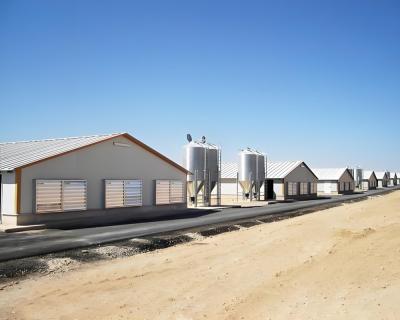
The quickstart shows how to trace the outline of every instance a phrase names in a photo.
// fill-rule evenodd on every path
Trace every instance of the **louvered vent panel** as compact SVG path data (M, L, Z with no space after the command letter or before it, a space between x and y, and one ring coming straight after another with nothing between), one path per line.
M117 207L123 207L124 203L123 188L123 180L105 180L105 196L106 201L105 206L106 208Z
M105 204L106 208L120 207L135 206L142 206L142 180L105 180L105 196L106 202Z
M156 180L156 205L158 205L169 204L169 199L170 185L169 180Z
M183 181L177 180L155 180L156 188L156 205L172 204L181 203L185 203L185 185Z
M86 200L87 198L87 194L86 181L82 180L78 180L72 181L64 180L63 183L63 200L62 198L63 211L86 210L87 208L87 204Z
M125 206L142 206L142 181L140 180L125 180L124 183L124 202Z
M62 212L62 180L36 180L36 213L55 212Z
M36 180L36 212L38 213L83 210L87 210L87 199L86 180Z
M181 203L185 202L184 195L184 184L182 181L178 180L171 180L170 183L170 203Z

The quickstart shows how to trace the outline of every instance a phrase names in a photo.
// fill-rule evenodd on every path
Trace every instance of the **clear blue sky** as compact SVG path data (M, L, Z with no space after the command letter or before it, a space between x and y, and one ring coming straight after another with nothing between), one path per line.
M274 160L303 159L312 166L329 167L361 164L364 168L400 170L400 1L351 0L279 1L145 1L1 0L0 5L0 104L1 114L0 141L8 141L119 132L128 132L180 163L186 133L190 132L195 138L205 134L209 140L222 146L224 160L235 160L239 148L250 146L265 152Z

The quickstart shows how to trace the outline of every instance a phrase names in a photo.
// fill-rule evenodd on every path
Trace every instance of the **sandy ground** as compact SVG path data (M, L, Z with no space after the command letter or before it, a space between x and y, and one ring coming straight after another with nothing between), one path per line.
M274 223L260 225L132 257L85 265L77 270L54 276L33 277L0 291L0 319L211 319L400 319L400 190L384 196Z

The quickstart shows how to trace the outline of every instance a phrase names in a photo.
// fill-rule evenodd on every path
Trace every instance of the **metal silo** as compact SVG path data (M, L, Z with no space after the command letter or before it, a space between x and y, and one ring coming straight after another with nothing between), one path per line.
M250 198L251 201L254 195L259 201L261 187L265 180L265 156L261 153L257 151L248 148L239 152L238 181L242 188L244 195L246 199Z
M219 150L216 146L208 144L208 147L206 152L207 154L207 158L206 169L209 173L210 189L211 192L213 190L218 181L219 167Z
M217 184L218 186L217 200L219 205L220 197L220 187L219 183L220 171L220 150L217 146L207 143L204 136L201 141L192 141L190 135L188 135L189 143L184 148L184 166L190 173L187 177L187 182L188 194L192 203L194 203L197 207L198 201L198 195L201 194L203 205L211 205L211 193Z
M238 178L240 184L246 197L246 198L251 197L251 191L253 186L253 182L255 181L257 173L256 171L257 163L257 158L256 154L249 149L240 151L239 155Z
M190 141L184 148L185 149L184 156L184 166L191 174L187 174L188 195L192 198L197 194L203 183L205 178L205 171L206 167L205 165L207 154L206 152L207 148L202 144L194 141Z
M257 200L261 200L261 189L264 183L265 183L266 175L266 166L265 155L257 151L257 174L258 172L257 178L258 178L256 182L255 183L255 191Z
M355 184L357 188L361 188L362 181L363 177L363 169L359 168L356 168L355 171L356 171L355 176Z
M358 167L352 168L348 167L348 169L351 173L353 177L354 180L354 184L355 188L359 188L360 190L361 186L363 177L363 171L360 167L356 166Z
M255 151L257 154L257 181L261 182L260 183L260 187L261 187L265 180L265 170L266 172L265 163L265 155L257 151Z

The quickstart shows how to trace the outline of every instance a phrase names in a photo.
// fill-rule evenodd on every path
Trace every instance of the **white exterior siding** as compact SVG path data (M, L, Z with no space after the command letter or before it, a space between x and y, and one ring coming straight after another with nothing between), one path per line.
M238 193L240 194L242 191L242 189L240 185L238 187L236 182L231 182L233 183L221 183L221 195L231 195L229 196L235 195ZM217 195L217 187L215 187L214 191L213 189L213 194Z
M286 185L287 187L287 183L292 182L296 182L297 184L297 193L294 197L288 194L288 190L286 190L286 197L290 199L291 198L295 199L299 197L300 198L306 196L316 196L316 193L311 193L311 183L317 183L317 179L310 171L305 165L300 165L295 169L288 174L285 178ZM307 183L307 193L301 194L301 183Z
M277 200L284 200L285 196L284 187L284 183L280 182L274 182L273 189L275 195Z
M363 180L362 183L362 190L365 191L372 189L376 189L378 184L378 180L373 176L371 176L369 180Z
M297 167L292 170L282 179L272 179L274 182L274 189L273 187L274 195L276 200L299 199L309 198L312 197L316 197L316 193L309 192L312 190L311 185L313 183L317 183L317 179L314 175L308 168L306 165L300 162ZM303 182L303 189L300 187ZM302 189L305 193L300 193ZM292 185L295 184L295 186Z
M344 172L338 180L330 179L332 180L319 180L318 185L318 194L323 195L333 195L345 193L350 193L354 191L354 180L352 176L347 169Z
M318 182L318 194L334 194L338 193L338 183L336 182L329 182L326 181L322 182Z
M17 188L15 182L15 171L9 172L3 171L5 172L1 172L2 177L1 181L1 214L16 214L16 210Z
M21 213L30 213L34 212L34 185L33 183L35 179L82 179L87 180L87 209L103 209L105 204L104 201L104 179L139 179L143 180L143 206L151 206L155 204L154 193L154 180L159 179L166 179L186 181L186 174L153 154L123 137L117 137L113 139L105 141L89 147L74 151L68 154L51 159L42 162L22 169L21 178ZM118 146L113 144L113 142L121 143L128 146Z

